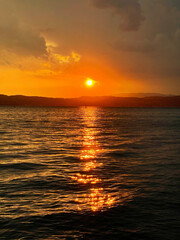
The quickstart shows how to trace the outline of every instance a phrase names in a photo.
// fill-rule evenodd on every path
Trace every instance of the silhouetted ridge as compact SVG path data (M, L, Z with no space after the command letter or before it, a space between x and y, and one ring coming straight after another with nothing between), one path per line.
M52 98L44 97L28 96L16 95L10 96L4 95L0 95L0 106L60 106L64 107L71 106L91 106L114 107L180 107L180 96L156 96L140 98L136 97L114 97L112 96L104 97L98 96L100 97L86 97L86 96L78 98Z

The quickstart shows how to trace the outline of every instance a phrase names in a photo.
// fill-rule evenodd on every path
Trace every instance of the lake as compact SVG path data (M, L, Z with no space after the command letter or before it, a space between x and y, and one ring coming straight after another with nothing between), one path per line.
M0 239L23 240L33 239L37 240L78 239L95 239L111 240L116 239L175 240L180 238L180 216L179 212L180 200L180 109L172 108L109 108L87 107L71 108L47 107L0 107Z

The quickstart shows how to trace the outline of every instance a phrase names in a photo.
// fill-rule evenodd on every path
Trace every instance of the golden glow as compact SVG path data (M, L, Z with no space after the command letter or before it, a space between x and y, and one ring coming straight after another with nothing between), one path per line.
M17 55L7 52L3 58L8 60L7 62L13 63L13 65L0 65L0 78L1 94L14 95L24 95L50 97L58 97L69 98L85 96L98 96L113 95L125 92L143 92L147 89L150 89L151 86L144 83L139 79L129 77L125 75L119 75L102 59L97 58L95 62L87 61L81 54L74 52L65 55L55 51L56 47L56 43L50 42L48 45L48 58L41 58L17 56ZM91 59L89 55L86 59ZM92 76L90 77L84 78L84 76Z
M95 184L101 181L102 180L95 177L92 175L82 174L78 173L78 174L75 175L77 176L70 177L74 180L75 180L80 183L85 184L89 183L94 184Z
M88 207L94 212L101 210L106 207L106 208L109 207L114 204L115 200L116 199L110 196L112 195L103 193L104 188L91 188L89 194L85 194L80 198L76 198L76 200L75 201L80 204L79 209L79 210L83 210L82 209L80 206L84 204Z
M94 82L92 79L88 78L86 81L86 85L90 87L93 86Z
M91 162L86 162L84 165L84 171L88 171L87 172L91 170L96 169L96 168L101 166L104 164L100 163L96 162L98 161L89 161Z
M97 141L96 136L98 134L98 130L95 128L97 119L97 108L86 108L83 112L84 123L85 127L84 132L82 147L80 158L82 162L82 172L78 173L71 177L72 180L77 182L80 184L87 186L87 193L83 194L77 194L75 201L77 203L77 207L79 211L86 210L90 210L94 212L103 210L110 207L116 202L116 198L106 191L101 185L103 181L98 175L92 172L94 169L102 167L104 164L98 161L98 155L104 151L99 145Z

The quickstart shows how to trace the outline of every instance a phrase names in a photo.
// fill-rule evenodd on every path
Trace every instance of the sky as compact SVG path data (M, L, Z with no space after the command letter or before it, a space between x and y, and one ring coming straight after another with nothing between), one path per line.
M175 0L0 0L0 94L57 97L102 96L112 95L117 96L122 93L151 93L180 94L180 0ZM94 84L88 87L84 82L88 79L92 79Z

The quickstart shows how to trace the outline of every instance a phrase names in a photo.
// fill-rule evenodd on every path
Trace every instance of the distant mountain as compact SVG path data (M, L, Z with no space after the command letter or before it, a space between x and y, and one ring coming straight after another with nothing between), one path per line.
M60 106L64 107L71 106L90 106L113 107L176 107L180 108L180 96L153 96L140 98L136 97L110 97L112 96L106 97L91 97L69 98L56 98L38 97L34 97L18 95L9 96L5 95L0 95L0 106L56 106Z
M142 97L140 98L145 97L160 96L164 96L162 97L169 96L175 96L173 95L168 94L154 93L120 93L114 96L119 97Z

